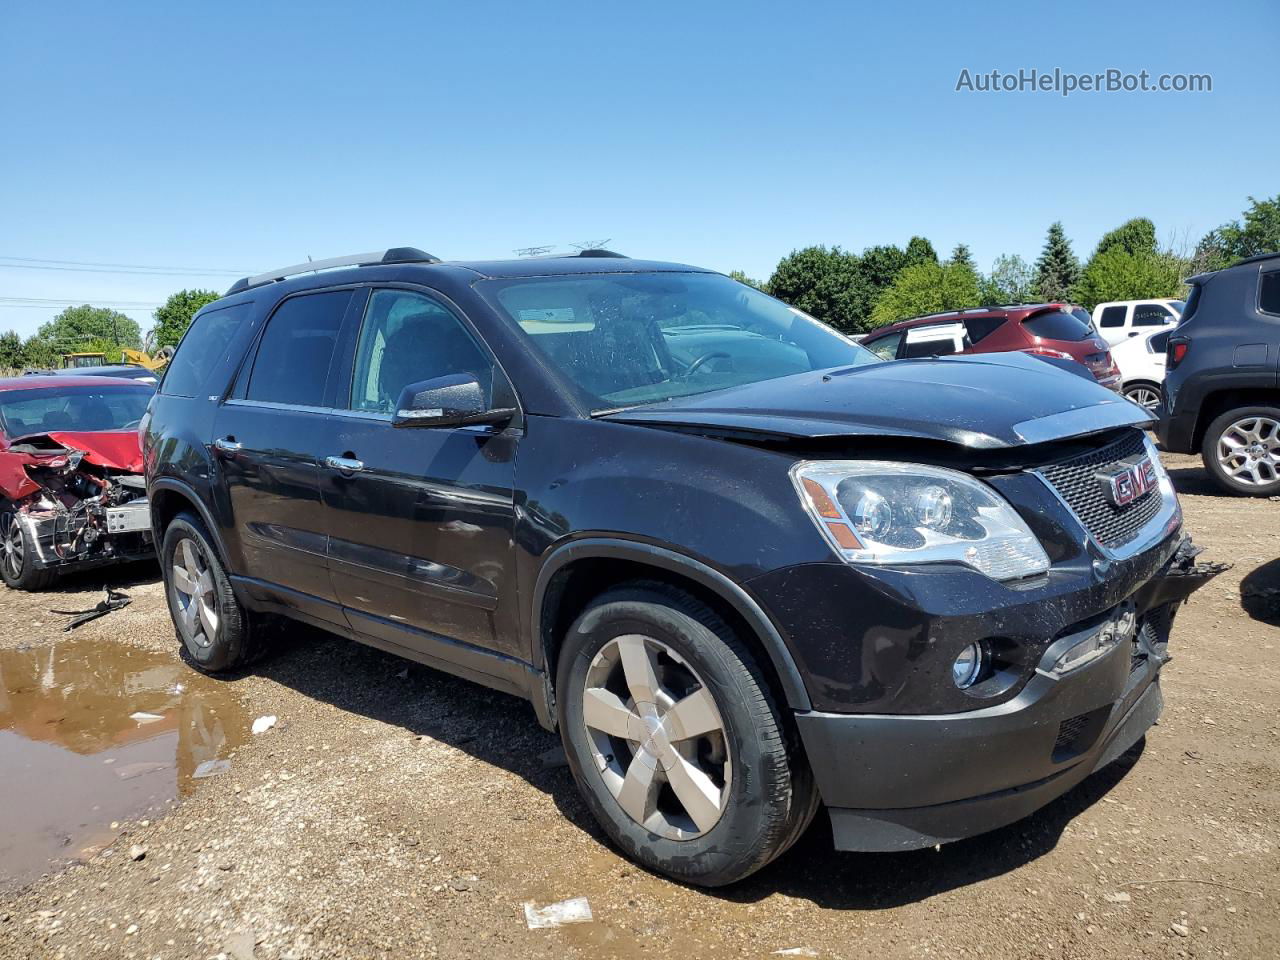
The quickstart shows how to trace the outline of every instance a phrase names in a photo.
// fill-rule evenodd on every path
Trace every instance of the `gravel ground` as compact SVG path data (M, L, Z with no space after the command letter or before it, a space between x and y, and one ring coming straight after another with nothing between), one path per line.
M296 629L279 653L244 675L214 682L225 722L242 727L263 714L279 717L275 728L254 737L241 728L225 745L231 771L187 784L165 814L122 820L76 862L0 894L0 957L274 958L607 956L760 957L799 948L804 956L899 958L1275 957L1280 951L1280 745L1278 645L1280 574L1280 508L1275 503L1219 497L1192 458L1168 456L1192 532L1211 557L1237 564L1195 596L1177 619L1165 681L1167 711L1144 745L1030 819L991 834L934 850L895 855L835 854L822 821L785 857L738 887L716 893L685 888L641 871L610 850L578 799L553 737L539 729L527 704L322 634ZM87 607L99 598L103 574L75 581L55 597L0 593L0 649L109 642L176 664L179 656L159 585L136 569L110 575L134 600L132 606L80 629L69 642L48 607ZM529 930L521 908L587 896L595 921L555 930Z

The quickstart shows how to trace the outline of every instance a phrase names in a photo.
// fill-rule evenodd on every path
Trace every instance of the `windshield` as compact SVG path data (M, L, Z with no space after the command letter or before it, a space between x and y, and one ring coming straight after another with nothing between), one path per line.
M642 405L820 369L883 362L832 328L756 290L718 274L676 273L613 273L483 282L477 285L488 299L526 334L530 344L574 385L591 411Z
M8 437L19 438L27 435L60 431L93 432L136 428L145 411L153 391L148 387L127 382L119 386L67 387L4 391L0 392L0 423Z

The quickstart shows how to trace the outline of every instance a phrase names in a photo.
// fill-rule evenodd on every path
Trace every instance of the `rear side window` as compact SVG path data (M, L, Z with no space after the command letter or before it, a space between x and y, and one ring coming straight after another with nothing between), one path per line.
M1100 316L1099 325L1100 328L1116 328L1124 326L1127 309L1126 306L1121 305L1117 306L1111 306L1104 308Z
M1161 304L1142 304L1134 306L1134 314L1133 325L1137 327L1148 326L1158 326L1166 324L1172 320L1172 314Z
M1053 310L1029 316L1023 323L1026 330L1036 337L1066 341L1080 341L1092 336L1092 329L1071 313L1060 310Z
M236 333L248 314L251 304L244 303L203 312L195 318L166 369L159 391L163 394L184 397L201 397L224 390L235 360L230 349Z
M1151 353L1162 354L1166 352L1168 340L1170 336L1170 332L1163 332L1150 337L1148 343L1148 349Z
M879 357L888 360L895 359L903 336L900 332L881 337L873 341L864 343L864 346Z
M1202 290L1201 284L1193 284L1181 313L1181 322L1186 323L1193 315L1197 309Z
M1263 312L1280 315L1280 270L1261 274L1259 300L1259 307Z
M281 403L303 406L323 406L328 375L342 321L352 294L345 290L298 296L285 300L270 318L260 342L245 396L252 401Z
M1002 326L1007 319L1003 317L975 317L963 319L963 323L968 333L970 343L976 344Z

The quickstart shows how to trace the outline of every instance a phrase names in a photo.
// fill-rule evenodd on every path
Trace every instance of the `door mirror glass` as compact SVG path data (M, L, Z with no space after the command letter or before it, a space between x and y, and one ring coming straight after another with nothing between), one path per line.
M485 399L485 392L476 378L469 374L454 374L409 384L402 390L392 419L393 427L453 427L480 424L497 424L510 420L516 411L510 408L490 408Z

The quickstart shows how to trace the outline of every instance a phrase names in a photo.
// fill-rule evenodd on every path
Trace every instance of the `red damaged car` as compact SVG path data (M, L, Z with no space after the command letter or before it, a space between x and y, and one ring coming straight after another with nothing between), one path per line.
M115 378L52 376L0 379L0 575L10 588L35 591L50 586L61 572L154 555L138 428L154 390L149 384Z

